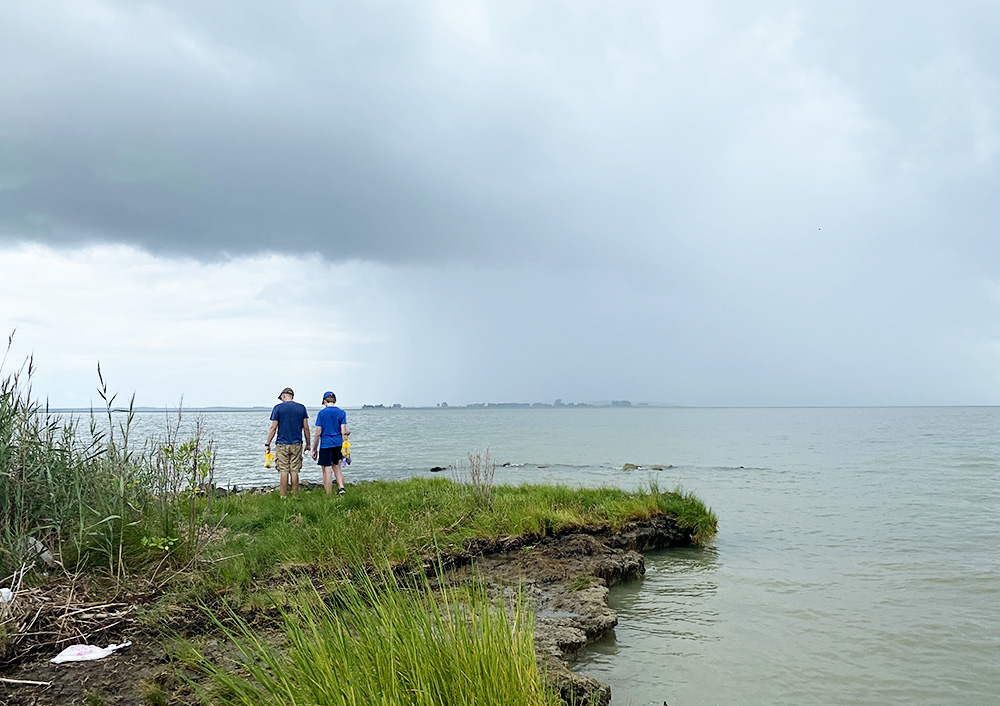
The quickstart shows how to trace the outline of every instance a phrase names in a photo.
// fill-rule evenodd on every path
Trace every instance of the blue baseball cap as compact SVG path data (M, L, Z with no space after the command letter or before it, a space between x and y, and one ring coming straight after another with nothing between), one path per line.
M332 398L336 399L336 398L335 394L331 391L327 391L323 394L323 398L324 402L327 398Z

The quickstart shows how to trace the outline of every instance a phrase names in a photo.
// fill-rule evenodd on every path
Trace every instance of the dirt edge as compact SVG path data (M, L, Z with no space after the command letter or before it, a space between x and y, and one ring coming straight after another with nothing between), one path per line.
M673 518L662 514L646 521L631 523L619 532L604 528L585 528L538 540L511 541L496 547L494 551L452 559L458 564L448 572L456 582L474 577L486 582L497 592L513 600L519 591L535 611L535 644L539 664L567 704L595 703L599 706L609 706L611 687L595 679L573 672L569 663L581 648L601 638L617 626L617 613L608 604L609 587L637 578L645 574L644 551L670 547L689 546L694 543L692 530L680 527Z

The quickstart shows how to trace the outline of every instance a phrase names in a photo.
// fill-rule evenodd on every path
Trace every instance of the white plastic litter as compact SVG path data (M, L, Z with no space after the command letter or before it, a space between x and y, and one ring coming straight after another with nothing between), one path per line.
M0 590L0 603L8 603L13 601L13 593L9 588L3 587Z
M36 539L28 535L25 539L30 552L28 553L34 553L34 555L48 566L52 568L55 564L54 556L43 544Z
M118 650L131 645L131 640L120 644L112 644L104 648L88 645L79 644L70 646L66 648L55 657L49 661L53 663L59 663L81 661L91 661L105 658Z

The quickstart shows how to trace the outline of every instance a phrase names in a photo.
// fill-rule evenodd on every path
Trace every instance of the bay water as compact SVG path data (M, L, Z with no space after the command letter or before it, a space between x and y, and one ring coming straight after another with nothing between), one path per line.
M729 704L1000 705L1000 407L946 408L815 408L793 409L587 408L347 410L354 463L345 470L348 482L430 475L430 468L462 464L470 450L486 451L499 462L496 483L552 482L575 486L680 487L699 496L719 515L719 536L706 548L659 551L646 556L646 577L610 592L620 623L614 634L582 651L574 668L612 685L614 706ZM185 427L198 415L218 450L216 481L222 485L274 485L278 476L262 465L269 410L185 414ZM155 438L176 415L138 413L134 433ZM320 470L307 458L302 478L318 483ZM623 472L625 462L642 468Z

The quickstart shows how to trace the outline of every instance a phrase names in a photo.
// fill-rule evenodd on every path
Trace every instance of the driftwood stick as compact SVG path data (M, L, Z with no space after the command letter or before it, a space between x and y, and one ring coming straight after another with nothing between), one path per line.
M20 685L43 686L47 687L51 686L51 682L45 682L4 678L0 677L0 683Z
M59 616L60 620L66 618L93 610L119 606L124 606L128 604L116 603L108 603L106 604L98 604L90 606L86 606L65 612Z

